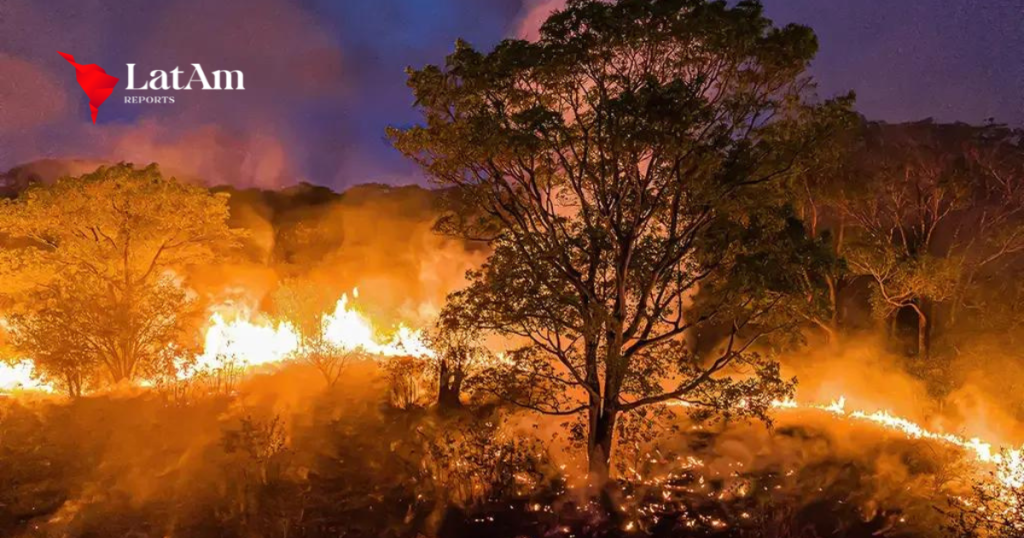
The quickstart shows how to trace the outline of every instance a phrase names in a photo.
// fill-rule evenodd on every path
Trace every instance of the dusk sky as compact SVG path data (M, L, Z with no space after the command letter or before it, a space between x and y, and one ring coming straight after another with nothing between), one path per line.
M155 162L212 182L271 187L307 181L339 188L364 182L423 183L423 177L384 140L384 127L416 122L403 68L443 61L458 36L485 50L503 38L532 35L543 14L558 6L557 0L305 0L254 0L223 2L196 0L106 2L101 0L0 0L0 171L40 158L74 158ZM869 118L900 121L928 118L981 123L990 118L1017 126L1024 124L1024 4L1019 0L956 1L952 0L765 0L767 12L778 24L794 22L810 25L819 35L821 49L813 67L822 97L855 89L859 110ZM189 75L189 64L200 63L206 70L237 69L245 73L245 91L132 91L133 95L174 95L175 104L125 104L128 62L136 64L136 74L179 66ZM74 70L56 51L73 54L79 64L98 64L121 81L92 125L86 96L76 83Z

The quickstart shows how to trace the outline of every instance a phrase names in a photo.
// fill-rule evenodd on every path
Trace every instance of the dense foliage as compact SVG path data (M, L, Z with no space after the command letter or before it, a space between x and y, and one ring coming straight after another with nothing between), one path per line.
M537 42L505 41L485 55L461 41L443 66L410 71L409 80L425 125L390 132L398 148L423 165L438 185L456 188L457 204L440 227L463 237L488 240L493 251L485 266L471 275L472 286L452 297L451 304L486 329L525 341L493 387L509 400L541 412L565 415L583 413L591 470L606 475L620 415L666 401L685 401L703 413L729 412L762 416L772 400L785 398L792 390L772 359L751 346L790 325L790 301L809 292L794 266L815 266L829 262L788 209L785 188L831 125L842 125L846 101L809 105L810 80L803 73L818 47L812 31L801 26L773 27L758 4L639 0L615 2L575 1L546 21ZM692 346L682 336L715 332L724 334L722 346Z
M0 226L9 243L2 252L3 292L17 307L10 321L14 347L21 355L35 358L43 374L64 385L73 394L79 394L90 378L102 375L115 383L156 371L175 349L186 349L194 335L193 302L182 283L190 269L212 260L215 254L232 245L238 234L227 226L228 210L225 196L211 194L206 188L162 177L155 164L141 170L122 163L77 177L64 177L52 185L36 185L0 205Z

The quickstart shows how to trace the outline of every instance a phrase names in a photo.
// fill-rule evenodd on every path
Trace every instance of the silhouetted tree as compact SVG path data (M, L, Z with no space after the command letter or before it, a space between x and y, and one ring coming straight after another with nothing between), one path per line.
M461 396L465 385L484 368L493 363L495 356L482 344L483 335L475 312L467 305L454 298L445 307L433 329L428 336L430 345L437 356L430 359L438 382L437 404L443 409L461 407Z
M585 414L590 469L601 478L607 476L618 416L650 405L685 400L696 409L763 415L771 401L792 389L769 356L751 352L756 341L789 324L794 315L779 316L798 297L806 297L808 281L799 265L819 263L803 229L786 207L785 178L802 170L799 157L822 138L826 122L811 121L824 111L844 110L846 101L810 106L802 99L812 83L802 74L817 48L814 33L802 26L773 27L756 2L741 2L735 6L691 0L577 0L547 19L538 42L506 41L485 55L460 41L442 69L433 65L410 72L409 81L426 124L389 133L398 148L421 164L439 185L449 187L457 209L439 224L444 231L490 242L494 251L483 268L472 273L472 286L454 297L471 305L484 328L529 343L508 357L507 375L491 387L516 403L550 414ZM709 339L718 328L726 342L715 350L686 343L686 334Z

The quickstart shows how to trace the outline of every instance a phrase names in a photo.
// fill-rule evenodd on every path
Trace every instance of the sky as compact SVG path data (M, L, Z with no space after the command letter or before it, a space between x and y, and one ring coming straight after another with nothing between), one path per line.
M0 171L40 158L68 158L161 163L166 169L220 183L273 188L305 181L337 188L370 182L393 184L424 183L421 173L385 141L384 128L418 121L403 69L442 61L460 36L482 50L510 37L534 37L539 23L561 0L129 0L0 0ZM777 24L798 23L812 26L820 39L820 52L811 68L823 97L856 90L859 111L870 118L896 122L928 118L979 123L989 119L1024 127L1024 2L1017 0L763 0L768 14ZM128 62L136 64L136 74L179 67L191 75L190 64L200 63L205 70L238 69L245 73L245 91L131 92L135 95L174 95L175 104L124 104ZM73 54L79 64L98 64L122 81L100 109L96 126L91 123L87 98L76 83L73 68L56 51Z

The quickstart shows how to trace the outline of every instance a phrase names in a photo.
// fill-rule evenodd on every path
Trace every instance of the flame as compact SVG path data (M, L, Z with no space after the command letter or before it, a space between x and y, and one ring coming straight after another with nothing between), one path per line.
M1014 489L1024 487L1024 447L1018 449L998 450L990 443L975 437L967 438L952 434L931 431L908 419L893 414L886 410L867 412L860 410L846 411L846 398L842 396L826 405L812 405L803 407L822 410L843 418L870 422L901 433L907 438L916 439L927 439L958 447L963 450L977 462L996 466L996 478L1005 488ZM773 402L773 407L787 409L802 407L791 400L785 402Z
M0 362L0 393L6 392L23 391L32 391L53 392L53 387L34 376L34 364L31 360L23 359L13 364L9 364Z
M301 352L301 339L297 330L288 322L277 322L246 308L238 309L228 305L220 305L213 308L203 340L203 350L192 364L180 358L176 375L180 379L190 378L201 372L221 369L229 364L242 369L294 360ZM347 294L343 294L336 303L333 311L324 317L322 330L325 341L345 352L357 352L368 358L385 358L403 356L422 358L432 357L436 354L426 343L422 331L400 323L390 336L382 336L381 332L368 317L353 306ZM20 390L54 392L53 387L34 378L34 363L27 358L11 366L0 362L0 393ZM353 297L358 298L358 289L353 289ZM142 385L152 384L143 380Z
M334 346L347 351L361 351L371 356L386 357L404 356L423 357L434 357L434 352L424 343L422 331L412 329L400 323L391 339L383 343L377 340L377 331L370 320L358 310L349 307L347 295L343 294L337 303L333 313L325 317L323 331L325 339ZM358 297L358 289L352 291L354 297Z
M210 325L205 334L203 352L197 357L195 370L214 369L222 367L225 361L236 361L245 366L255 366L287 360L299 348L299 335L289 324L283 323L275 325L269 321L263 323L251 321L253 317L250 312L244 311L232 321L226 321L223 315L217 311L211 316ZM194 372L187 371L178 374L186 378Z
M772 408L780 411L806 409L823 411L842 419L870 422L886 429L898 432L909 439L925 439L958 447L971 457L974 462L994 467L994 474L997 483L1004 491L1024 487L1024 448L997 450L992 444L977 437L967 438L952 434L932 431L908 419L896 415L886 410L868 412L861 410L847 411L845 396L840 396L827 404L801 404L792 399L776 400L771 403ZM667 403L666 405L680 407L692 407L691 403L681 400ZM742 399L737 406L742 408L748 404Z
M249 310L243 310L229 322L218 311L213 314L205 336L203 352L197 358L195 368L183 368L180 377L190 377L198 371L221 368L228 361L246 367L285 362L294 359L301 351L301 339L297 330L288 322L277 322L255 315ZM351 305L347 294L343 294L336 303L333 312L323 317L322 335L328 343L345 352L359 352L368 357L394 357L398 356L431 357L435 354L425 343L422 332L400 324L389 339L380 339L380 332L369 318ZM358 297L358 290L354 289L352 297Z
M203 351L192 366L180 368L178 378L188 378L201 371L222 368L229 362L244 368L293 360L301 351L301 339L296 329L288 322L277 322L243 308L230 321L216 308L205 334ZM819 410L844 420L869 422L912 439L926 439L960 448L977 462L995 467L997 482L1008 489L1024 487L1024 449L998 450L990 443L976 437L967 438L953 434L932 431L912 421L885 410L871 412L847 409L845 397L841 396L827 404L801 404L794 400L774 401L771 406L779 411L801 409ZM333 312L324 317L322 329L324 338L340 350L360 353L367 357L381 359L400 356L432 357L436 354L424 341L423 332L400 324L390 337L383 337L370 319L351 304L347 294L343 294L336 303ZM12 365L0 363L0 392L27 390L54 392L53 387L34 377L32 360L24 359ZM499 353L494 359L500 361L505 358ZM669 404L687 406L686 401ZM353 290L353 297L358 298L358 290Z

